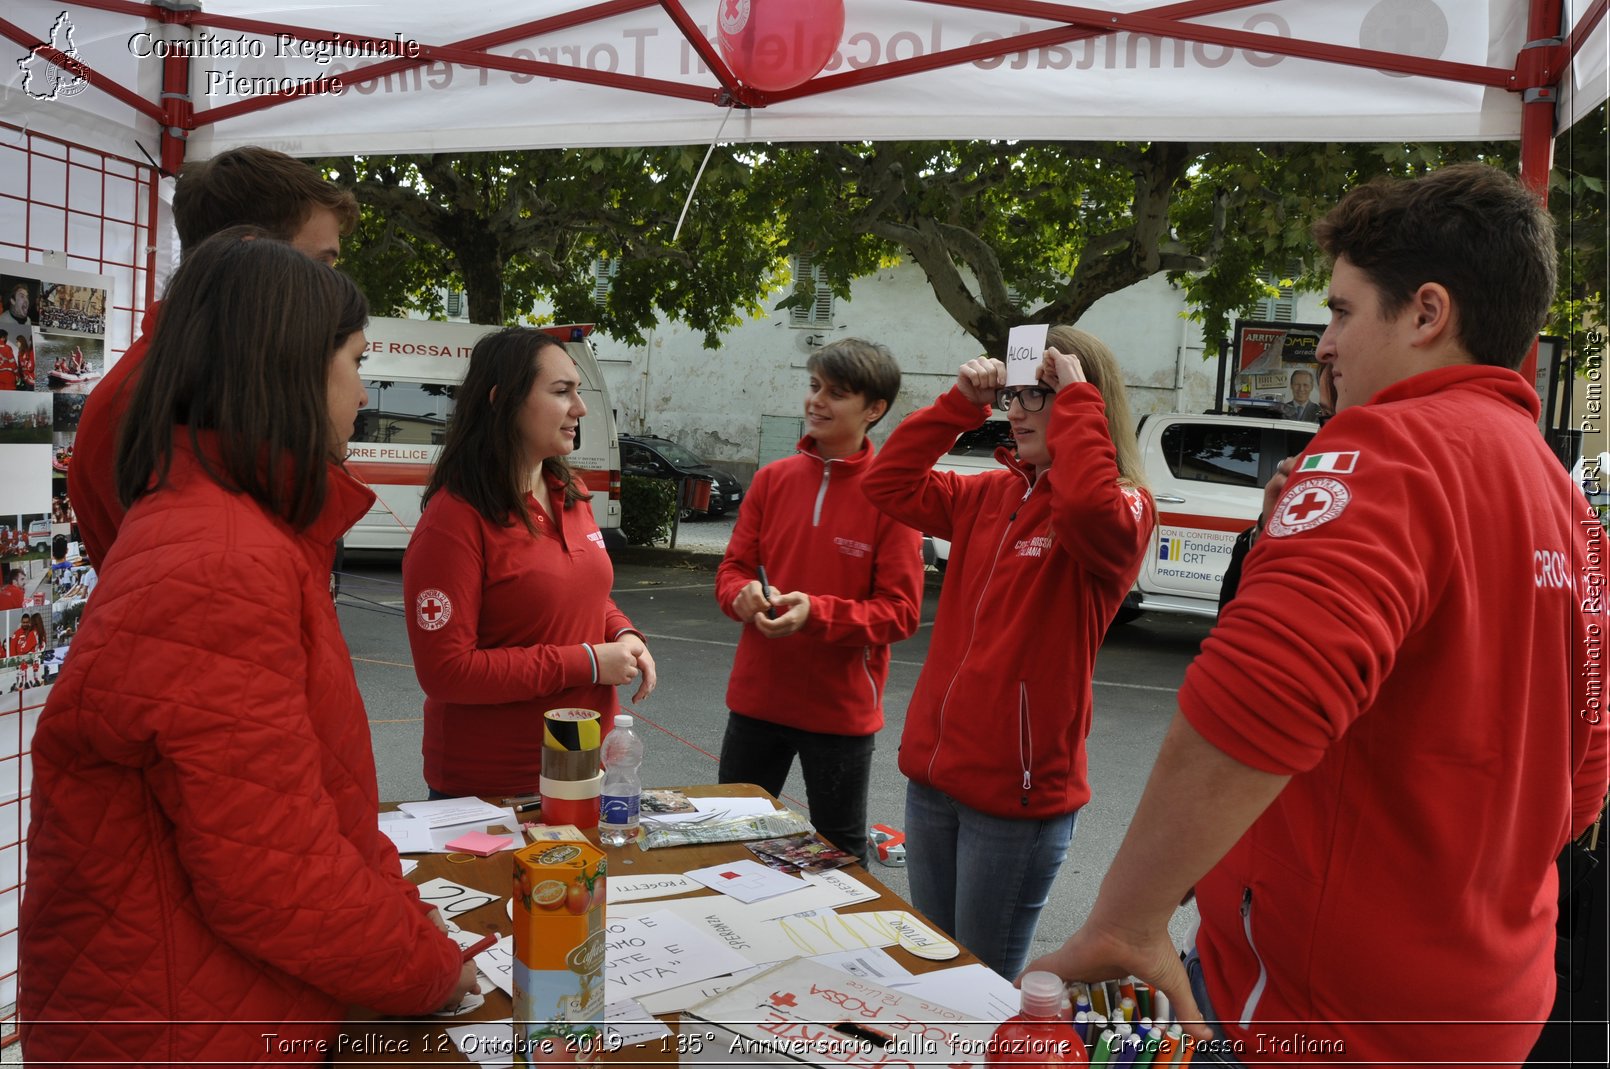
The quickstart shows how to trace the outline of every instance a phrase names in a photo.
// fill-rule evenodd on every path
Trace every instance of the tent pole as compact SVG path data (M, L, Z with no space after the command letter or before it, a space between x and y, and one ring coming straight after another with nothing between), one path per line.
M1519 87L1522 94L1522 124L1520 148L1520 181L1547 207L1549 178L1552 167L1559 80L1566 76L1565 70L1551 59L1564 53L1560 39L1562 0L1530 0L1527 41L1517 58L1516 75L1532 74ZM1529 382L1537 381L1538 347L1535 339L1518 371Z

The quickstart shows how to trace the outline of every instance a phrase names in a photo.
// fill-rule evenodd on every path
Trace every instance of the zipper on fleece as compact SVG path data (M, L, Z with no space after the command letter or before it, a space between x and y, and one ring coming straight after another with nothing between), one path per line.
M1009 517L1008 524L1004 526L978 599L973 606L972 622L967 643L957 663L940 703L938 732L928 766L929 783L933 782L933 772L943 741L943 732L948 701L960 672L965 664L977 633L979 616L983 602L999 560L1000 552L1010 534L1011 526L1021 508L1023 502L1033 490L1033 484L1029 484L1022 498Z
M812 527L820 527L822 510L830 479L831 464L834 462L830 460L823 460L823 477L814 503Z
M877 683L870 669L870 647L863 647L863 671L869 684L872 696L872 707L875 711L878 706L880 697Z
M1029 803L1029 792L1031 788L1032 746L1032 728L1027 683L1020 680L1019 739L1020 764L1023 771L1021 804L1026 807Z
M1258 964L1257 978L1243 1008L1239 1023L1242 1029L1250 1028L1255 1011L1267 984L1267 969L1253 941L1251 912L1252 906L1252 892L1250 887L1244 887L1240 911L1242 917L1244 934L1249 948Z

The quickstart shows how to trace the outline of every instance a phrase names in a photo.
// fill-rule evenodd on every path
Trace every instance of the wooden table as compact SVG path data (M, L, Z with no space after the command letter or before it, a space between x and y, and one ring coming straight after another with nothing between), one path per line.
M460 1017L407 1020L388 1018L352 1021L346 1026L330 1059L330 1064L444 1064L467 1063L446 1033L447 1028L470 1023L508 1018L512 1013L511 999L496 987L484 993L485 1005ZM411 878L418 884L437 877L500 896L497 901L453 918L465 931L507 933L511 927L506 904L512 888L512 863L509 851L487 857L451 863L444 854L423 855ZM739 858L754 858L742 842L642 850L635 846L605 849L610 875L678 873ZM606 1053L601 1061L611 1065L675 1064L678 1060L677 1013L659 1017L672 1029L672 1037ZM882 896L839 908L841 912L904 909L922 917L866 869L856 865L845 869ZM922 959L896 945L885 949L913 974L978 962L964 947L958 957L941 963ZM691 797L772 797L757 786L745 784L691 786L678 788ZM599 845L596 829L586 833L594 845ZM667 896L667 902L691 895Z

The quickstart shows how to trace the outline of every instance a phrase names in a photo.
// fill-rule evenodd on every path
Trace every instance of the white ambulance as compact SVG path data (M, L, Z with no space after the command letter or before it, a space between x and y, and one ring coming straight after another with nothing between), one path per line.
M368 344L363 371L370 404L359 414L346 468L378 494L374 508L348 533L343 543L347 549L403 550L421 515L421 498L444 439L455 391L463 379L475 341L496 329L488 326L372 317L366 329ZM566 459L591 493L595 520L609 548L621 546L621 463L614 413L608 389L588 339L591 325L542 327L564 345L576 364L582 380L581 394L588 410L579 427L576 450Z

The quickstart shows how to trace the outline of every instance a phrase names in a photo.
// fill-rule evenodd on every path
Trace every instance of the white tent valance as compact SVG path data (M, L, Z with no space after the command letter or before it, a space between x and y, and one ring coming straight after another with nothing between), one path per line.
M1198 0L1166 5L1128 0L1077 5L1006 0L847 0L844 37L825 70L800 88L767 96L736 81L712 45L719 0L576 0L451 6L436 0L389 0L385 5L224 0L160 6L119 0L10 0L0 24L0 115L19 125L128 157L158 156L164 128L188 142L169 149L166 165L250 142L299 155L689 143L728 141L997 138L1235 141L1507 139L1521 137L1524 99L1542 97L1562 128L1606 99L1610 62L1604 0L1559 0L1559 27L1531 49L1530 12L1541 0ZM343 90L282 98L278 90L326 86L339 77Z

